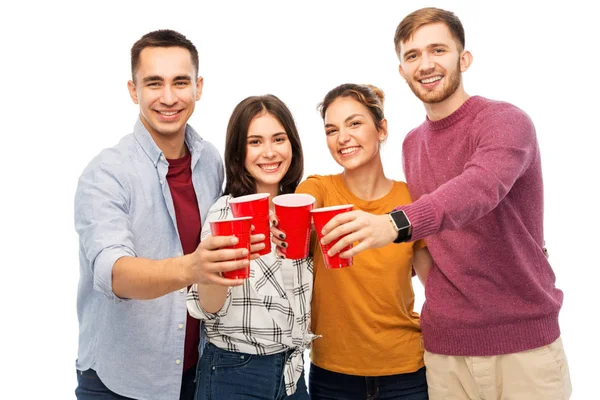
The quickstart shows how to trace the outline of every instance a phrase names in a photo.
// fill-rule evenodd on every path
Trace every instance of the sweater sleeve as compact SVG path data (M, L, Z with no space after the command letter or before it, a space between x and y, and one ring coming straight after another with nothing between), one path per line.
M538 146L534 126L527 115L515 107L506 107L499 110L493 106L482 111L472 127L474 131L464 133L472 135L475 148L470 159L465 163L462 173L438 187L435 191L422 196L412 204L396 207L405 211L413 227L412 240L417 240L447 229L456 230L484 216L493 210L507 194L517 180L521 177L538 155ZM410 156L404 148L404 162L410 162Z

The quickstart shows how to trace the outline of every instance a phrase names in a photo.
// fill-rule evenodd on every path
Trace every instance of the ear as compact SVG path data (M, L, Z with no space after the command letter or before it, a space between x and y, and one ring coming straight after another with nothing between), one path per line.
M378 138L380 142L382 142L387 138L388 134L388 128L387 119L383 118L380 124L382 126L381 127L378 132Z
M402 64L403 63L400 63L398 69L399 67L399 72L402 77L406 82L407 80L406 75L403 69Z
M202 93L203 85L203 77L198 77L196 84L196 101L199 101L201 97Z
M461 72L464 72L468 70L468 69L471 65L473 60L473 56L472 55L469 51L465 50L461 53L460 58L460 68Z
M137 93L136 89L135 84L131 79L127 84L129 93L132 100L134 104L139 104Z

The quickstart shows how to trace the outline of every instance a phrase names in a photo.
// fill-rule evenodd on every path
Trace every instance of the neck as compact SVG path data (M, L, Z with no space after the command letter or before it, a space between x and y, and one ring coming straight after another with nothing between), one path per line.
M425 109L429 120L434 121L440 120L447 117L453 113L463 105L467 100L470 96L465 92L462 85L449 97L443 101L439 103L424 103Z
M180 131L173 134L167 135L157 132L149 126L142 116L141 120L154 141L167 159L178 159L184 157L186 153L185 138L185 127Z
M257 184L256 191L256 193L268 193L270 194L269 201L269 205L270 209L274 209L273 203L272 202L273 198L277 196L279 193L279 185L263 185Z
M364 200L375 200L384 197L392 189L393 182L385 176L382 164L380 157L377 160L370 164L358 169L346 170L342 173L342 178L347 188L357 197Z

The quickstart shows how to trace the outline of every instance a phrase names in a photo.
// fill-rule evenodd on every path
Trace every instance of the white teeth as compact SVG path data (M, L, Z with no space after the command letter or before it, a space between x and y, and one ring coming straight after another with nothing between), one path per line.
M177 114L177 111L168 112L166 111L159 111L160 114L167 116L171 116Z
M433 77L421 80L422 83L426 84L430 83L435 82L442 79L442 77L440 76L437 76Z
M349 148L345 148L340 150L340 153L346 155L344 154L349 154L354 152L359 148L357 147L351 147Z
M266 171L271 171L275 170L279 167L280 163L276 163L278 164L274 164L264 165L266 164L260 165L260 168Z

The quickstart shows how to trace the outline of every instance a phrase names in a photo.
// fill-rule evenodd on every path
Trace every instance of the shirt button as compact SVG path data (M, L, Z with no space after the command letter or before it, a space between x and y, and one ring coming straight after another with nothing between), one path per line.
M181 360L179 359L178 359L174 362L178 365L181 364Z
M184 293L184 290L186 289L183 288L179 290L180 293Z
M184 325L181 323L177 325L179 326L178 327L180 330L183 329Z
M161 155L160 158L160 160L164 161L165 159L164 155Z
M159 180L159 182L162 186L164 182L161 178L161 180Z

